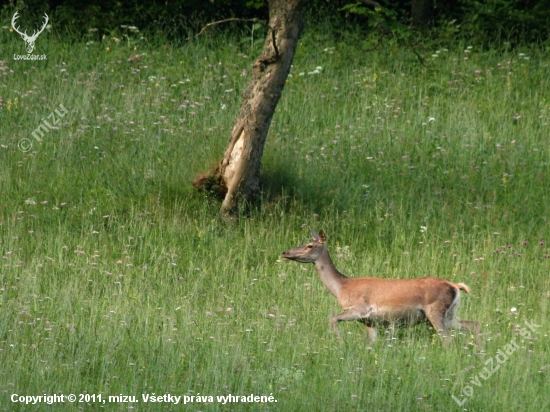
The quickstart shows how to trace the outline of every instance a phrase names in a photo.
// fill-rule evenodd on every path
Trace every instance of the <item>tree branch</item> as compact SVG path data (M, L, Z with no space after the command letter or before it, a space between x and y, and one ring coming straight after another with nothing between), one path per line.
M382 6L377 2L373 0L362 0L363 3L367 5L375 8L377 7L382 8Z
M187 41L191 40L197 37L202 34L205 30L212 26L217 25L228 22L236 21L247 22L259 23L265 26L266 22L267 21L256 18L252 18L248 19L244 18L229 18L222 20L218 21L209 23L205 26L203 27L199 33L194 36L189 37L185 40Z

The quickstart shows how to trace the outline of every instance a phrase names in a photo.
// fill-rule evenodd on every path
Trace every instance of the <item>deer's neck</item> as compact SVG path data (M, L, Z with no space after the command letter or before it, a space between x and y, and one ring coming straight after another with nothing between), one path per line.
M314 266L320 277L324 285L329 291L332 295L338 298L339 293L343 284L347 278L336 269L333 263L327 250L325 249L318 259L314 262Z

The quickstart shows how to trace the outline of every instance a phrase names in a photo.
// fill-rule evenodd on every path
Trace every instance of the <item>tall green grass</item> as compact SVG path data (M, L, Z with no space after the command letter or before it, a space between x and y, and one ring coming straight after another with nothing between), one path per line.
M303 38L267 140L264 157L262 200L238 223L229 227L218 219L218 201L193 190L189 181L221 158L259 47L251 38L204 36L175 49L162 41L108 38L99 43L69 43L44 35L39 38L36 52L48 55L45 62L14 61L11 55L25 53L22 39L7 30L1 30L2 58L0 77L0 246L3 259L0 280L0 410L302 410L329 411L370 410L544 410L550 406L548 325L549 277L549 173L550 71L547 54L534 50L496 53L462 45L426 52L423 66L409 49L365 50L318 30L309 30ZM473 295L463 295L460 316L483 323L484 353L476 353L471 336L457 334L454 345L445 351L429 326L382 332L377 343L370 345L360 324L343 324L344 342L337 342L327 320L340 310L311 267L280 261L280 251L305 243L311 229L324 228L336 266L346 275L397 278L437 276L470 285ZM278 403L169 405L142 402L141 393L183 395L273 395ZM26 406L11 402L9 396L45 394L136 395L141 402ZM483 371L484 363L514 338L520 346L493 375L476 387L470 381ZM38 142L31 134L61 103L69 112ZM526 320L541 325L529 340L518 334ZM468 384L475 391L461 407L454 402ZM34 145L25 153L17 145L26 138Z

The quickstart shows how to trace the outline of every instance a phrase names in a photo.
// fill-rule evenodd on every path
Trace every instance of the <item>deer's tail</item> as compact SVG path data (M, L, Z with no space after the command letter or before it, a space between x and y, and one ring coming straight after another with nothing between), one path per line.
M464 291L468 294L470 294L470 288L466 285L463 283L459 283L455 285L459 288L459 289Z

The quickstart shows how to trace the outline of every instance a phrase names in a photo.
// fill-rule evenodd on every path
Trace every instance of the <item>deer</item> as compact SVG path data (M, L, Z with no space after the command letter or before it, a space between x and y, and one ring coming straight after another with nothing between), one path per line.
M32 33L34 35L28 36L26 32L21 32L16 26L16 21L18 17L18 11L16 11L12 18L11 24L15 32L21 35L26 44L26 49L28 54L31 54L34 48L35 42L40 33L45 29L47 25L49 20L48 15L44 12L45 18L44 24L41 29Z
M455 316L460 300L461 290L470 295L470 288L463 283L453 283L444 279L430 276L421 278L405 279L390 279L370 277L352 278L345 276L336 269L326 247L327 236L321 229L318 233L311 231L312 241L296 248L282 252L281 256L285 259L302 263L313 263L325 287L337 300L344 312L331 318L330 323L338 338L341 339L338 322L355 320L364 324L371 343L376 340L378 325L412 326L421 323L429 322L440 336L444 347L448 347L451 341L450 329L471 331L475 338L478 350L482 345L479 322L462 320Z

